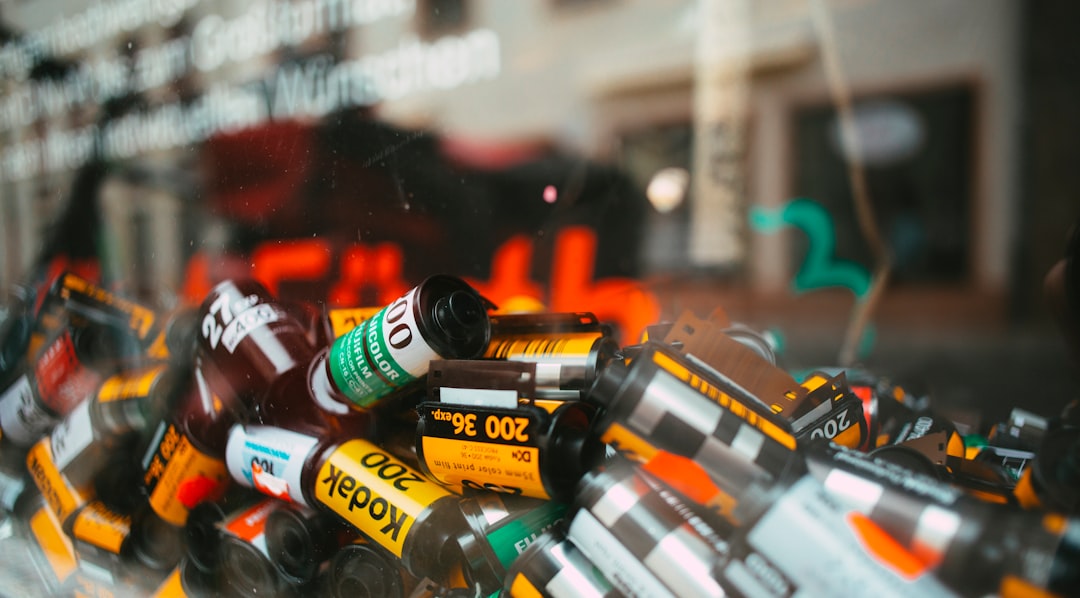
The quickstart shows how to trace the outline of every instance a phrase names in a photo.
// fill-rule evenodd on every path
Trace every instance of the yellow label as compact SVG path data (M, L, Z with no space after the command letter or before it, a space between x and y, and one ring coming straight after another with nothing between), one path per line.
M325 461L320 469L314 491L316 500L329 508L373 540L397 556L402 557L404 543L415 520L428 506L440 499L452 495L446 490L366 440L356 439L340 445Z
M163 361L169 359L170 353L166 341L166 337L167 335L165 330L161 330L153 341L147 348L146 353L149 358Z
M614 423L602 434L601 441L612 446L615 450L633 460L643 462L651 459L658 453L657 448L632 431L618 423Z
M173 571L157 589L152 596L152 598L187 598L187 595L183 588L181 577L182 565L176 567Z
M102 402L141 398L148 395L153 384L166 370L166 365L161 365L135 372L128 372L115 375L104 381L99 389L97 399Z
M46 508L40 508L31 518L29 523L31 531L58 581L62 583L77 569L76 555L70 539L62 532L60 524L53 512Z
M484 356L485 358L508 359L557 357L573 355L585 356L589 354L597 340L603 336L601 332L588 332L586 333L568 333L555 336L549 335L528 335L503 339L495 339L490 343Z
M518 404L533 405L542 409L551 414L552 414L560 407L566 404L566 401L554 399L521 399Z
M543 486L539 471L539 449L533 447L442 438L425 436L422 440L425 466L437 480L450 486L486 489L545 499L551 499Z
M76 538L114 554L120 554L123 543L130 534L131 517L110 511L100 501L94 501L89 504L76 515L71 534Z
M862 445L863 440L860 425L853 424L845 430L832 438L832 442L850 448L856 448Z
M341 337L380 311L383 307L362 307L360 308L348 308L332 309L328 311L328 318L335 338Z
M64 287L70 291L75 291L103 304L111 306L129 316L129 327L137 333L138 338L142 340L146 338L155 320L156 313L146 307L120 297L83 279L69 274L64 278Z
M518 573L515 577L511 585L509 594L513 598L541 598L542 594L537 589L523 574Z
M774 423L766 419L751 408L739 402L679 364L663 353L657 352L653 354L653 360L658 366L685 382L700 393L707 397L761 431L768 436L790 450L794 451L796 446L795 437Z
M150 490L149 502L154 511L164 520L176 526L181 526L185 524L189 510L204 500L214 495L228 479L225 462L201 452L193 446L187 438L170 425L158 446L144 476L144 481Z
M950 433L946 451L949 456L960 458L964 458L966 452L962 436L957 433Z
M80 506L85 502L82 495L55 466L52 456L49 437L45 437L34 445L27 454L27 467L39 490L49 506L60 521L64 521Z

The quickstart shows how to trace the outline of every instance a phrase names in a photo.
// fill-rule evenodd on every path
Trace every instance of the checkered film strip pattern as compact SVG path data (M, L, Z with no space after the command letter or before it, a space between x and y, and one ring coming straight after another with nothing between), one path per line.
M834 447L809 453L810 471L821 480L829 494L873 520L922 560L935 564L941 561L960 529L962 518L956 507L963 493L953 487L887 463L872 459L862 454Z
M836 445L822 446L808 454L811 474L818 479L833 498L866 515L922 561L934 565L937 577L953 588L980 586L992 593L1013 582L1052 590L1056 583L1069 583L1060 573L1074 566L1072 534L1079 528L1076 520L1036 511L1019 511L976 499L951 485L906 469Z
M628 380L610 400L601 428L610 428L614 422L636 436L635 441L691 458L722 479L727 479L725 472L747 463L776 478L797 460L794 438L773 415L736 400L722 390L705 372L697 373L677 353L658 344L649 343L643 353L635 359L627 376Z
M595 563L613 583L628 594L639 593L684 596L724 596L725 592L713 576L713 569L724 556L692 524L657 493L644 474L627 462L617 462L605 470L591 473L583 484L577 503L580 507L570 524L569 538ZM609 544L598 540L605 532L613 542ZM611 552L623 553L612 559Z

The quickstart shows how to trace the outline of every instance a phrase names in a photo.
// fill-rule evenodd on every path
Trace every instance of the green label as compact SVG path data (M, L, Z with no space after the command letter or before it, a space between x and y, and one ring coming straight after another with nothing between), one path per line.
M380 311L362 324L336 340L330 351L330 372L339 389L358 406L367 408L388 394L426 373L427 364L433 353L418 334L410 299L416 294L411 292Z
M545 531L563 518L568 509L568 504L549 502L519 517L515 518L494 530L487 537L490 544L497 558L504 568L509 568L515 559L534 541Z

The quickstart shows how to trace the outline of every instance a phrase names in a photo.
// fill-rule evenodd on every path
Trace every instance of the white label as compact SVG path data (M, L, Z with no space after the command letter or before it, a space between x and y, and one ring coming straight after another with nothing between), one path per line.
M301 476L305 461L318 442L317 438L273 427L259 426L243 426L238 424L231 428L226 448L226 464L231 477L239 483L273 497L292 501L305 506L309 506L304 499L301 483Z
M221 337L221 343L229 353L233 353L238 344L253 330L279 320L282 318L282 314L271 305L265 304L260 304L243 311L225 327Z
M34 397L30 381L28 375L23 375L8 388L0 398L0 429L3 433L3 437L22 447L27 447L33 444L55 424L55 420L51 414L38 404Z
M94 433L90 413L90 406L94 399L92 396L84 400L59 424L52 431L50 439L54 462L57 469L62 471L77 457L94 442Z
M439 391L440 402L461 405L512 409L517 408L518 404L517 392L513 390L483 389L468 389L448 387L441 387Z
M876 559L856 534L846 518L848 512L831 499L820 484L809 475L799 481L765 514L747 536L751 546L792 581L801 595L834 596L946 596L954 595L931 575L922 573L913 578L904 578L886 563Z
M641 562L637 559L597 520L587 511L583 509L576 514L569 528L568 537L602 573L612 584L627 596L670 597L673 595L646 568Z
M536 363L536 386L559 388L561 377L561 372L562 366L558 363Z

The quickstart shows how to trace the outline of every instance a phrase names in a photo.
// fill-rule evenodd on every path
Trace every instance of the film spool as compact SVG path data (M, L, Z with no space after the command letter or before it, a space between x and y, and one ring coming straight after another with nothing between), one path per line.
M431 277L335 341L321 361L325 363L323 375L332 389L355 407L369 409L406 388L427 373L429 362L435 359L470 359L480 355L490 340L490 325L483 302L477 292L459 278L439 275Z
M649 341L629 366L616 363L603 372L585 399L602 408L594 432L616 450L635 461L646 462L661 450L692 459L730 487L739 487L745 480L767 475L776 478L797 474L804 466L788 423L741 389L717 378L713 370L699 367L691 360L665 345Z
M544 533L538 538L516 559L506 575L503 591L512 598L523 598L540 595L552 598L576 598L580 596L611 598L621 595L596 567L565 535L561 529L555 528Z
M219 576L223 585L234 595L250 598L269 596L287 595L292 587L282 576L270 558L266 547L265 528L269 515L285 503L272 499L264 499L247 508L231 514L219 524L220 534L220 563Z
M295 585L307 584L315 579L322 564L329 560L340 547L342 537L345 531L326 514L295 505L291 505L276 510L268 516L264 531L267 551L271 560L290 584Z
M672 596L725 596L726 592L715 579L700 572L712 571L719 566L727 545L710 527L686 509L679 510L656 493L655 482L627 460L614 460L602 469L592 471L583 478L574 506L569 516L568 538L582 551L619 590L629 595Z
M221 570L220 575L224 585L235 595L245 598L254 598L283 595L288 586L280 576L278 571L265 553L251 543L227 534L222 540L221 551Z
M540 535L562 521L568 508L566 504L514 496L487 493L460 502L460 507L469 525L469 531L458 535L456 542L466 582L485 594L496 591L502 586L508 570L524 550Z
M182 535L182 528L174 526L158 517L149 507L144 507L132 517L131 536L132 554L137 561L154 570L163 571L174 567L182 558L184 551L184 543Z

